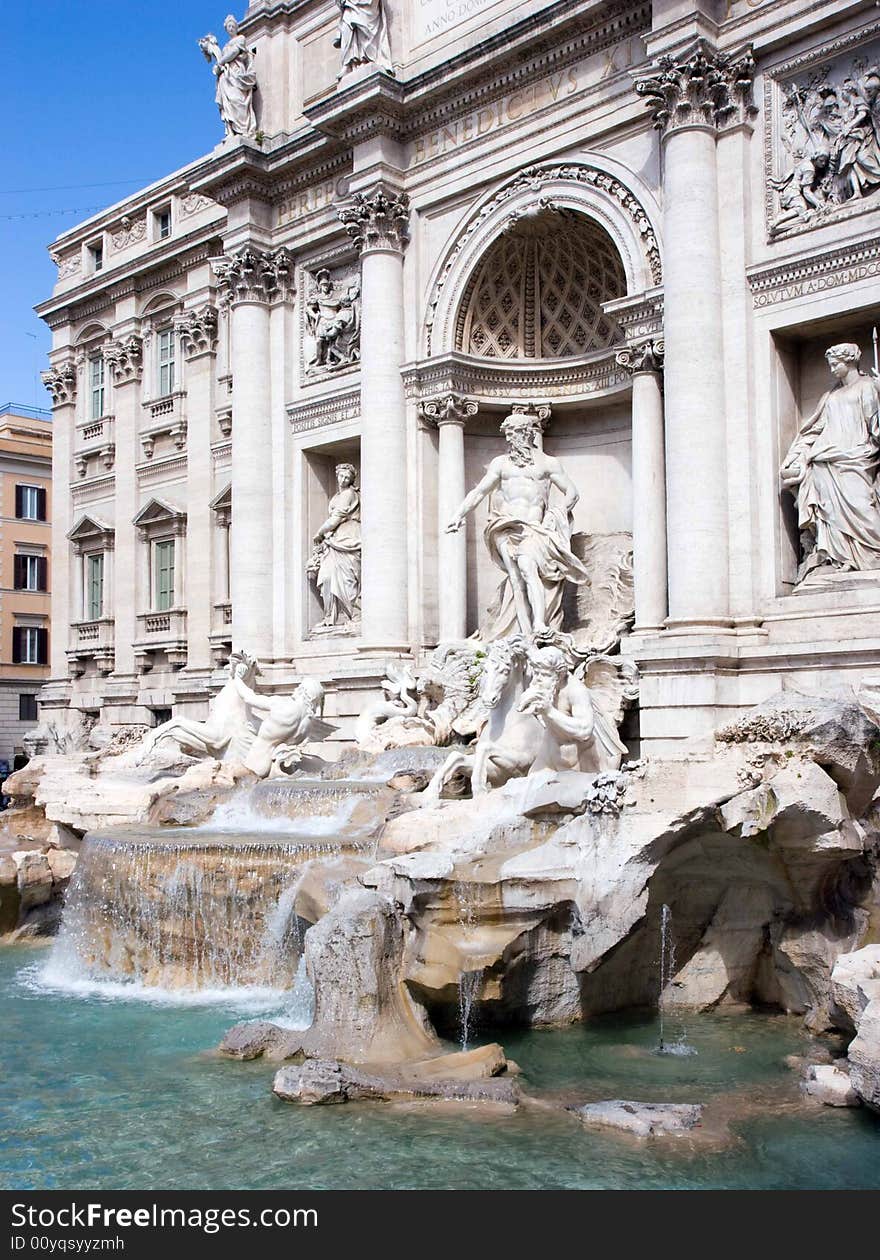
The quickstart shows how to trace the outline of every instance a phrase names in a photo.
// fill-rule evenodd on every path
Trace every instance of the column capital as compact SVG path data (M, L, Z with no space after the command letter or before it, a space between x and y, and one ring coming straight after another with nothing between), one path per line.
M409 199L406 193L381 183L368 193L357 192L348 203L337 208L339 219L360 252L382 250L402 253L409 241Z
M209 303L199 308L189 310L175 319L174 327L181 339L182 348L187 359L192 359L215 351L217 343L218 311L216 306Z
M293 295L293 257L284 246L274 250L264 250L248 245L233 252L211 260L211 267L223 293L224 302L233 305L246 302L268 304Z
M663 370L665 346L663 339L656 339L633 345L629 345L615 355L617 365L627 370L632 375L644 372L659 373Z
M463 427L467 419L476 415L478 411L478 401L455 393L450 393L422 401L419 405L419 413L422 423L426 426L441 428L446 425L455 425Z
M41 373L42 382L52 397L53 407L59 407L71 404L75 401L78 375L74 359L68 359L52 365L48 370Z
M702 127L716 131L731 125L748 122L758 111L751 99L755 65L752 49L747 48L733 54L720 53L705 40L700 39L686 50L674 55L663 55L655 62L652 73L635 80L636 93L646 98L656 128L667 135L673 131L689 127Z
M131 334L106 343L102 352L110 369L114 382L117 386L135 382L141 379L143 356L143 339L139 336Z

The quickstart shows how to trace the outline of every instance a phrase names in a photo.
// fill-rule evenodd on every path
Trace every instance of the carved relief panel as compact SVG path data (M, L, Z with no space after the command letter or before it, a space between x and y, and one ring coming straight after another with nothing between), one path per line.
M874 24L874 39L866 39L863 31L774 69L765 86L766 174L766 205L768 234L773 240L880 206L880 26Z
M361 299L359 263L351 262L345 265L331 267L317 266L304 274L303 327L303 363L307 381L355 366L360 360Z

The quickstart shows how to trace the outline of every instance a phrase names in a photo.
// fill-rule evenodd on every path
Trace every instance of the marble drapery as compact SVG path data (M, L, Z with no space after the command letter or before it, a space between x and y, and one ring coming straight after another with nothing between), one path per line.
M390 71L392 67L388 27L383 0L338 0L340 13L339 30L336 42L341 54L341 74L364 63L374 63L382 69Z

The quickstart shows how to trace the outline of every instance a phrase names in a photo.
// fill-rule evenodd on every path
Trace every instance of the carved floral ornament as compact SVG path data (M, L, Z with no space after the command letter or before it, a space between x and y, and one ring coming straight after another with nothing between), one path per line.
M552 184L557 195L560 186L571 185L571 194L567 198L568 204L588 217L592 214L589 206L577 206L585 190L594 190L613 201L624 212L640 242L651 285L662 285L662 265L659 244L648 214L638 198L614 175L584 163L569 162L528 166L507 183L488 201L481 206L459 236L446 258L431 295L426 318L427 332L427 353L431 354L436 312L450 277L473 241L493 218L510 202L521 202L530 196L536 205L547 200L546 188ZM506 217L502 230L508 230L522 219L523 211ZM559 198L558 194L551 206L558 209Z
M618 365L633 374L640 372L660 372L663 368L665 346L663 339L655 339L636 345L628 346L616 354L615 358Z
M131 335L106 343L103 352L104 358L109 367L116 384L129 383L140 379L142 371L143 343L141 337Z
M758 112L751 99L755 62L751 48L734 55L719 53L700 40L692 49L676 56L664 56L658 59L654 73L636 80L636 92L647 99L655 126L659 131L669 131L682 126L702 125L720 129L732 123L745 123Z
M52 399L53 406L57 407L73 403L76 395L77 381L77 370L74 362L68 361L54 366L48 370L41 373L41 378Z
M185 354L191 358L214 350L217 342L218 312L215 306L209 304L197 309L190 310L175 319L174 328L180 337Z
M426 400L420 403L420 416L424 424L439 427L448 424L463 426L468 418L475 416L478 411L478 401L452 392L435 398Z
M350 204L339 208L338 213L341 222L359 250L384 249L403 251L409 239L408 225L410 206L409 199L406 193L379 187L370 194L356 193Z
M291 254L283 247L270 251L266 251L247 246L232 254L213 259L211 263L215 275L224 293L224 300L228 303L248 301L269 303L292 295L294 266Z

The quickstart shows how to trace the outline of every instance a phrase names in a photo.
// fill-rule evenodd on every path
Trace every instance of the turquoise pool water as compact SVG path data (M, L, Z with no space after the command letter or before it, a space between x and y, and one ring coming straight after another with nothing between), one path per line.
M736 1188L880 1188L880 1119L861 1111L806 1109L799 1104L794 1076L780 1061L808 1044L796 1020L770 1016L706 1016L689 1020L686 1036L699 1053L686 1058L653 1055L658 1026L650 1020L616 1019L567 1031L501 1033L499 1037L534 1089L571 1102L613 1097L706 1102L731 1122L735 1141L716 1149L705 1139L642 1143L616 1135L588 1131L564 1114L528 1111L501 1115L428 1106L391 1108L368 1104L304 1109L276 1102L270 1091L272 1065L230 1063L207 1054L234 1020L255 1013L255 1002L188 1006L47 992L39 976L48 954L43 948L0 948L3 1071L0 1080L0 1187L7 1189L355 1189Z

